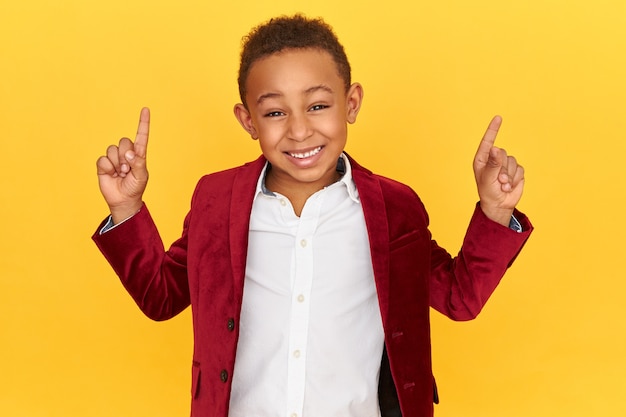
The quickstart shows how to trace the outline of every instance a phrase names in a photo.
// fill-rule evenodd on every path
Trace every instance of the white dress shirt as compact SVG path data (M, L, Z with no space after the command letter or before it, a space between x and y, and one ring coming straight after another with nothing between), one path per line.
M368 236L362 209L347 157L343 154L337 169L346 171L341 180L312 195L306 202L300 217L296 216L289 200L283 196L265 189L264 182L267 165L260 176L251 214L246 272L238 342L229 412L229 417L380 417L377 390L384 337L371 260Z

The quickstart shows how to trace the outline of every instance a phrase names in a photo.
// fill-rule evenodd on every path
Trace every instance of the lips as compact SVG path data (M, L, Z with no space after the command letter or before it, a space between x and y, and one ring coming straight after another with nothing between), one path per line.
M298 159L305 159L313 156L316 155L322 150L322 145L311 150L304 152L286 152L292 157Z

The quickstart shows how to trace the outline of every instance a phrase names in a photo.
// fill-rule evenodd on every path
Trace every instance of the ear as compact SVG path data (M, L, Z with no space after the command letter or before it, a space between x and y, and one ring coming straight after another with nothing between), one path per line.
M234 106L234 112L235 116L239 122L246 132L250 134L251 138L255 140L259 138L256 130L253 124L251 115L248 109L243 105L244 104L239 103Z
M358 114L361 107L362 102L363 98L363 89L360 83L353 83L350 87L347 93L346 99L347 109L347 121L351 124L355 123Z

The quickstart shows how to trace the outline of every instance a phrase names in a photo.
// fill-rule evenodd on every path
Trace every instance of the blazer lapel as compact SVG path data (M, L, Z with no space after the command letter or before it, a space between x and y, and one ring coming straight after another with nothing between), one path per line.
M245 165L238 169L234 179L233 184L230 205L230 212L229 219L224 219L224 221L229 221L229 232L231 261L231 265L234 282L234 292L235 300L241 301L243 294L243 287L245 275L250 217L251 213L255 190L259 176L265 164L266 160L261 156L256 160Z
M370 243L371 255L381 314L384 325L388 316L390 283L389 282L389 228L384 198L379 180L369 171L357 164L354 160L350 158L353 178L358 191L363 210Z

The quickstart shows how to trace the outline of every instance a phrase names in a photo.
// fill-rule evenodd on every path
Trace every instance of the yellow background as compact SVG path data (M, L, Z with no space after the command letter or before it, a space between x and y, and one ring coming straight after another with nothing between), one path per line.
M237 100L236 76L240 39L250 28L272 16L299 11L324 18L334 26L352 61L354 79L365 85L365 106L351 131L347 150L370 169L406 182L419 192L429 209L434 236L454 253L458 248L476 198L470 160L492 114L501 113L505 120L497 143L518 157L527 170L527 186L520 208L530 216L537 230L479 318L471 323L455 323L433 313L434 368L443 402L436 408L436 416L626 416L626 276L624 272L626 115L626 2L622 0L533 0L513 2L499 0L389 1L180 1L128 0L88 1L0 0L0 412L1 416L188 416L190 397L191 327L189 311L166 323L154 323L141 315L89 238L107 212L96 183L95 159L121 136L134 134L140 106L151 106L153 119L149 158L151 180L145 197L167 243L177 238L198 176L255 158L259 151L232 116L232 106Z

